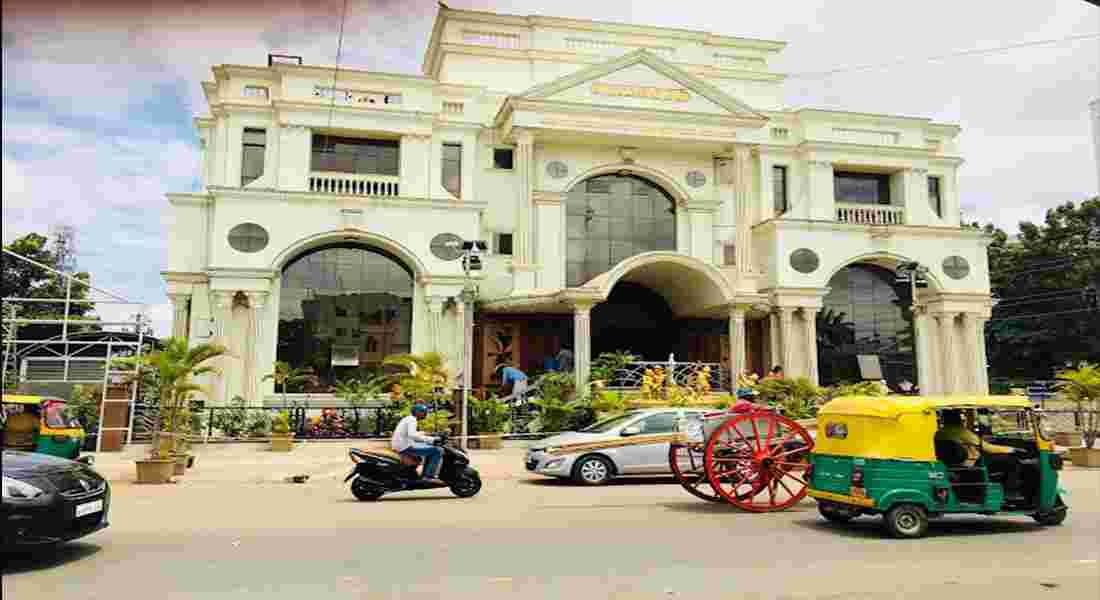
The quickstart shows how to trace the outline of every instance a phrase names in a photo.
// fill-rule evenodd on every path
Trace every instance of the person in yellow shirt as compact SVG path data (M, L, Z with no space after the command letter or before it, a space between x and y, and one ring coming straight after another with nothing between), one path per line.
M958 443L966 450L968 458L963 465L972 467L979 457L984 457L983 461L991 472L1004 472L1006 476L1005 483L1006 494L1017 491L1019 487L1018 461L1008 456L1015 454L1026 454L1026 450L989 443L983 440L975 433L963 424L961 410L947 410L942 413L943 425L935 437L935 441L949 441Z

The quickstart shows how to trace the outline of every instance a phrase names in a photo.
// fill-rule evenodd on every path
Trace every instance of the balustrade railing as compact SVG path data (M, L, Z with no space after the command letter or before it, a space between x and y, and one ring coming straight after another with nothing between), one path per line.
M645 370L653 368L660 368L664 370L667 382L683 386L690 385L693 377L705 368L709 367L711 389L715 391L724 390L728 392L731 388L729 370L720 363L700 362L680 362L638 361L618 370L613 380L608 383L607 387L611 389L641 389Z
M400 195L399 182L399 176L365 175L345 173L336 173L314 172L309 175L309 192L320 193L365 196L378 196L395 197Z
M904 208L899 206L846 204L838 203L836 207L836 217L838 222L865 225L904 225Z

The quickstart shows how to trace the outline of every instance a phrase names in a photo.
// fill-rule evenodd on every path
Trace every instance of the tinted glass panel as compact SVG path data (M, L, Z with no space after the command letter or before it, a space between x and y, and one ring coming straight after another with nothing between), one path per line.
M787 168L784 166L773 166L774 208L776 215L784 213L788 210L787 195Z
M512 170L514 163L514 153L512 149L503 148L494 149L494 167L500 169Z
M279 329L277 359L297 368L312 367L326 386L350 377L363 377L365 371L379 367L386 356L411 351L413 278L403 265L389 256L367 248L339 246L321 249L303 256L283 270L279 306Z
M242 147L241 185L242 187L262 176L264 169L264 162L266 131L262 129L247 129L243 130Z
M386 175L395 176L399 175L400 152L398 140L375 140L348 138L320 135L314 135L312 143L311 168L315 171L329 171L362 174Z
M928 179L928 189L930 206L936 215L942 217L942 206L941 193L940 178L935 176L930 176Z
M889 175L883 174L836 172L834 178L835 201L839 202L861 204L890 204L890 180Z
M660 188L647 180L629 176L607 175L589 179L576 186L569 192L566 203L567 223L567 286L577 286L608 270L623 259L648 251L675 249L675 214L671 198Z
M461 176L462 166L461 162L462 148L461 144L444 144L442 155L442 173L443 187L457 198L461 198Z

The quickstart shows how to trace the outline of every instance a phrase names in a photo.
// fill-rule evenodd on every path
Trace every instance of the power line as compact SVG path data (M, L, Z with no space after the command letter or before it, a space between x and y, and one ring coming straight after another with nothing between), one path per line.
M342 13L338 37L338 44L334 69L333 73L332 96L330 107L329 124L328 124L330 130L332 127L333 117L337 94L337 80L342 54L342 49L347 12L348 0L344 0Z
M1092 39L1100 39L1100 33L1093 33L1053 39L1025 42L990 48L955 51L947 54L911 59L902 59L886 63L840 68L822 72L793 74L788 76L787 80L814 79L825 79L835 75L863 71L873 70L910 64L939 61L954 58L1000 53L1023 48L1066 43Z

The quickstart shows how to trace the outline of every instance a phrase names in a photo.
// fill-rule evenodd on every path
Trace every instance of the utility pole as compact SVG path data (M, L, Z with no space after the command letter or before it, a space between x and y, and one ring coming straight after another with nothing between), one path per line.
M481 252L487 250L487 243L483 241L463 241L462 265L465 277L464 288L462 292L463 306L463 368L462 421L460 447L464 450L468 449L469 394L472 373L473 335L473 325L474 305L478 294L477 287L472 278L472 272L482 270Z

